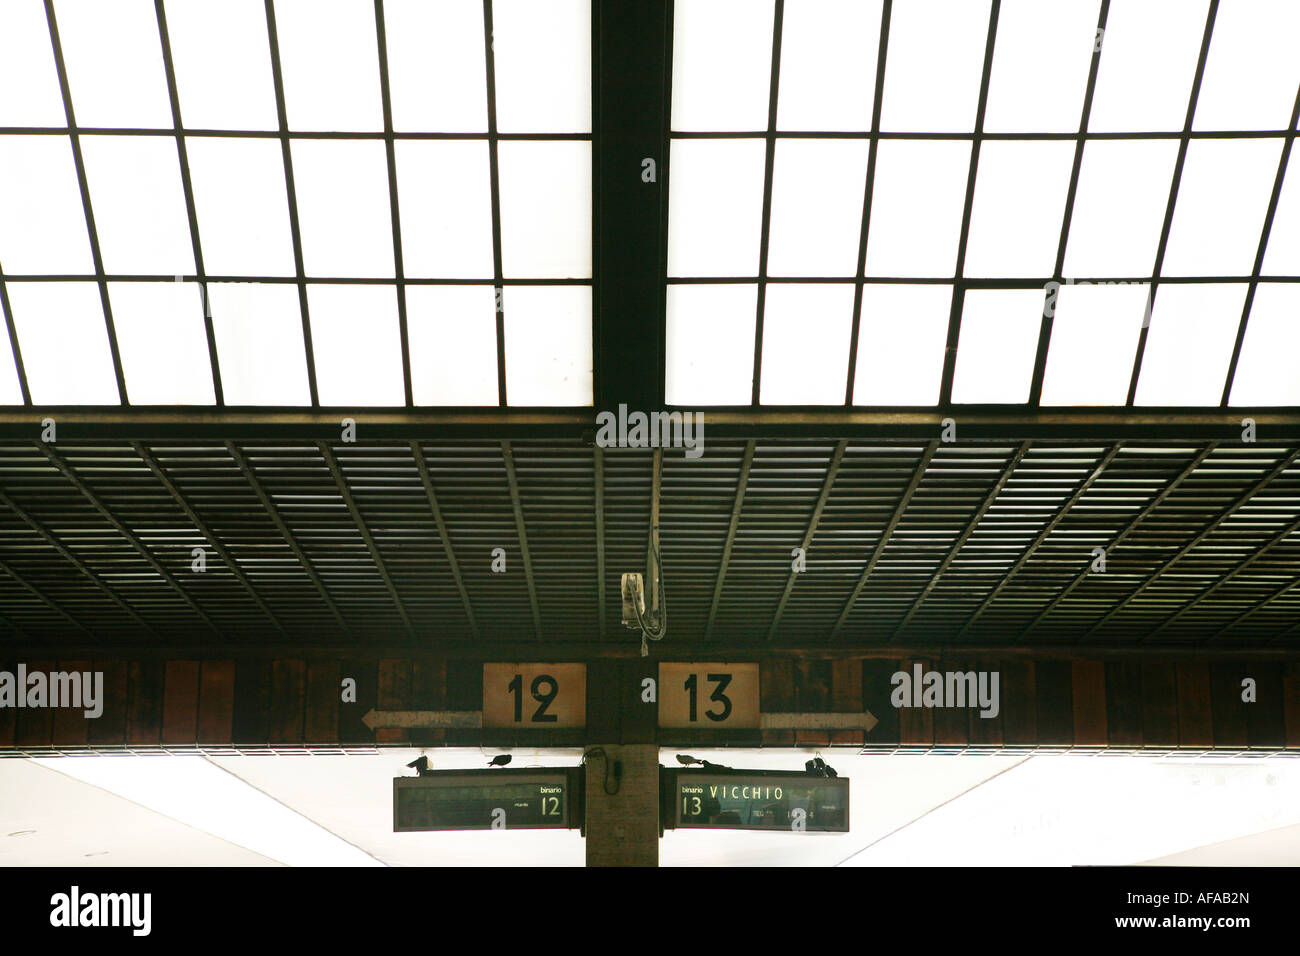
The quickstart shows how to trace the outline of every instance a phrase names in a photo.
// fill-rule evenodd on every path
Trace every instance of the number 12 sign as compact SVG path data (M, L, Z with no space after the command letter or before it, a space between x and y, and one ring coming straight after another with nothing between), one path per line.
M667 728L755 728L759 726L759 665L755 663L664 663L659 664L658 707L658 725Z
M539 729L585 727L586 685L586 665L578 663L485 663L483 674L483 723L485 727L507 727Z

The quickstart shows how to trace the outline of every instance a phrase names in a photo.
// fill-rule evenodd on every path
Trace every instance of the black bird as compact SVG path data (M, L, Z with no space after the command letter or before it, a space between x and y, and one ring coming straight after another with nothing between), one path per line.
M418 775L423 776L432 773L427 756L422 755L406 765L409 768L416 769Z
M494 757L489 761L488 766L498 766L503 767L512 761L512 755L508 754L501 754Z

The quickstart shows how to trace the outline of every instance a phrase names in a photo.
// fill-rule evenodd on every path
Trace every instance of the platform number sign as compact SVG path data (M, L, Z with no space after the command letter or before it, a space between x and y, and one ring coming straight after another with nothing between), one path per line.
M759 727L759 684L758 663L670 663L659 664L659 727L703 729L710 728L740 729Z
M585 726L586 682L586 668L584 664L560 663L521 663L517 664L485 663L484 668L483 691L483 726L488 727L510 727L520 729L546 729L580 727Z

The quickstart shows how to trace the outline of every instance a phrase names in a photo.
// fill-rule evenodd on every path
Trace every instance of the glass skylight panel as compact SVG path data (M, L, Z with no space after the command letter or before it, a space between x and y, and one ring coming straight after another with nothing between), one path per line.
M107 285L129 402L134 405L209 405L215 402L209 350L203 318L202 288L194 282L121 282Z
M674 4L671 123L673 130L692 131L754 131L767 129L770 92L774 7L773 0L682 0Z
M9 275L89 274L94 272L83 206L70 141L65 136L2 136L0 140L0 264Z
M765 299L760 386L760 403L770 405L842 405L844 401L853 311L854 288L849 284L800 284L768 284Z
M935 405L939 399L953 287L945 285L906 285L892 284L868 284L863 287L853 398L854 405Z
M483 7L479 4L448 0L385 0L384 9L391 107L394 129L401 131L484 132L488 131Z
M319 401L323 406L397 406L406 403L396 290L395 286L321 284L307 286L308 304Z
M862 215L861 198L864 193L869 144L864 140L826 140L780 139L775 148L767 274L782 276L852 276L856 274Z
M763 200L765 151L762 140L739 139L735 140L675 140L671 145L672 182L669 199L668 276L757 276Z
M18 377L9 336L5 333L0 335L0 405L19 405L23 403L21 384Z
M667 404L682 406L747 405L751 403L753 380L753 346L756 320L757 286L744 284L714 285L670 285L667 290L666 312L665 400Z
M496 406L498 402L497 373L496 296L493 286L407 286L406 294L413 402L420 406Z
M400 141L395 144L402 243L405 276L410 277L492 278L494 273L489 155L487 140L477 141Z
M305 270L310 277L393 277L394 267L387 162L384 144L377 140L294 140L291 147L297 204Z
M509 141L498 143L502 264L503 274L509 278L590 278L592 269L591 198L591 143L586 141Z
M7 0L0 4L0 125L60 127L67 125L44 7L40 0Z
M165 11L183 124L190 129L225 129L270 130L279 128L264 1L260 0L215 0L167 0Z
M54 7L76 122L82 127L131 127L172 128L173 122L158 27L153 4L146 0L119 0L110 4L97 0L55 0Z
M294 276L295 270L281 144L276 139L242 139L223 137L187 137L187 153L205 271L212 276Z
M591 5L589 0L492 0L493 43L498 131L505 132L564 132L587 133L591 131Z
M1252 273L1266 211L1276 176L1282 143L1281 139L1243 139L1199 140L1189 143L1162 271L1167 276L1240 276Z
M382 131L383 120L374 4L365 0L278 0L274 5L288 125L294 131Z
M866 262L867 275L908 277L953 276L970 162L970 143L954 141L887 140L878 143ZM674 167L673 192L678 186Z
M1289 275L1300 275L1300 150L1293 145L1271 228L1262 268L1263 274L1276 276Z
M589 406L593 404L592 303L591 286L507 286L503 296L505 338L507 402L512 406Z
M1193 284L1160 285L1157 292L1135 395L1135 406L1216 406L1220 402L1243 307L1246 284Z
M968 290L965 295L952 390L952 402L957 403L1025 403L1029 397L1044 304L1044 292L1038 289L990 289L986 290Z
M1094 96L1089 117L1089 132L1171 131L1183 129L1205 26L1208 0L1126 0L1111 3L1104 32Z
M1135 353L1143 322L1148 294L1147 284L1063 285L1048 300L1054 316L1040 400L1043 405L1122 405L1126 403Z
M1240 0L1219 5L1193 123L1195 130L1280 130L1288 127L1300 77L1300 57L1296 54L1295 41L1300 34L1300 6L1292 0Z
M1300 357L1300 285L1289 283L1260 283L1256 289L1229 400L1232 405L1265 406L1300 406L1300 376L1297 372L1297 361Z
M984 127L989 132L1077 132L1097 34L1098 2L1044 3L1039 0L1003 0L1000 10Z
M1124 277L1150 275L1156 256L1178 150L1176 140L1092 140L1085 144L1063 268L1068 277Z
M1035 142L985 141L980 152L964 271L967 276L1048 276L1054 271L1062 220L1076 144L1068 141Z
M892 9L880 128L890 131L939 132L971 132L974 127L988 31L990 7L988 0L915 0L897 5Z
M311 403L300 307L297 287L291 284L247 283L210 283L208 287L209 307L212 317L224 398L227 405L303 406Z
M783 13L777 119L778 130L845 131L868 131L871 125L878 46L882 3L878 0L786 0Z
M120 400L98 287L94 282L32 283L8 283L8 295L33 405L90 405L119 404Z
M175 141L167 136L81 136L82 152L104 268L110 274L178 275L194 273L193 248Z

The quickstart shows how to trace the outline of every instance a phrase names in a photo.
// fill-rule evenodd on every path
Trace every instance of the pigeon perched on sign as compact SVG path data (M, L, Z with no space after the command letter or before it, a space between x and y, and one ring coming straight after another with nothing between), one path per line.
M488 764L489 767L496 766L503 767L512 761L512 755L506 754L500 754L491 759Z
M432 774L432 769L429 765L428 759L426 755L422 755L406 765L409 768L416 769L418 775L421 776Z

